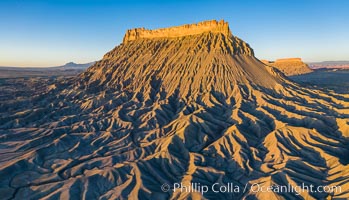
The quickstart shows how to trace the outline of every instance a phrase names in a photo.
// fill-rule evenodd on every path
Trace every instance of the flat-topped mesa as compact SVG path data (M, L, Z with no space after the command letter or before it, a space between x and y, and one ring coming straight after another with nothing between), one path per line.
M276 59L275 62L303 62L301 58L283 58L281 59Z
M285 74L285 75L290 76L304 74L309 73L314 71L308 67L310 66L303 62L301 58L281 58L283 59L278 59L274 61L262 60L261 61L267 65L269 65L277 68Z
M147 39L156 38L170 38L181 37L191 35L195 35L207 32L222 33L230 36L231 34L228 23L223 20L219 21L214 20L209 21L205 21L195 24L187 24L185 25L166 28L162 28L153 30L142 28L138 28L132 29L127 31L122 42L125 43L141 38L149 38Z

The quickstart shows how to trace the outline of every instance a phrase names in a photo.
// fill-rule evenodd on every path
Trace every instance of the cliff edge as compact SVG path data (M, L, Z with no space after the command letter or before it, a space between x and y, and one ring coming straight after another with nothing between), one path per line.
M226 35L231 35L228 23L223 20L218 21L214 20L209 20L211 21L206 21L200 22L196 24L189 24L167 28L163 28L152 30L147 29L143 28L139 28L131 29L127 31L124 37L123 42L124 43L142 38L152 39L153 38L170 38L181 37L191 35L195 35L207 32L222 33Z
M261 61L266 64L270 66L272 66L278 69L284 73L287 76L299 75L313 72L313 70L309 68L309 66L305 63L303 62L301 58L284 58L282 59L278 59L274 61L262 60Z

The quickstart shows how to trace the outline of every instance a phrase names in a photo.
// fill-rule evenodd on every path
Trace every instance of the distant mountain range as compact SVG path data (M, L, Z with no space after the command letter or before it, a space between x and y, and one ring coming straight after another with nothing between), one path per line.
M62 69L66 70L73 69L86 69L95 63L96 62L91 62L82 64L78 64L73 62L69 62L69 63L64 64L66 65L60 66L52 67L52 69Z
M321 62L312 62L308 63L309 67L313 69L323 69L321 68L335 69L340 68L345 69L349 69L349 61L325 61Z
M76 63L72 62L69 62L64 65L60 66L44 67L24 67L6 66L0 66L0 70L6 69L7 70L40 70L38 71L47 70L55 70L59 69L62 70L79 69L86 69L90 66L96 62L92 62L81 64Z
M91 62L82 64L78 64L73 62L69 62L64 65L60 66L46 67L18 67L0 66L0 78L9 78L20 77L39 76L71 76L80 73L95 63L96 62Z

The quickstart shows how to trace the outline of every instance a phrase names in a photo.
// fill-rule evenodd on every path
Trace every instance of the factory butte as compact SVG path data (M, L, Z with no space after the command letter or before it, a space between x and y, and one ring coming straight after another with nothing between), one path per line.
M193 24L153 30L138 28L126 31L123 42L104 55L102 59L77 76L49 85L43 93L31 96L21 101L9 101L1 106L2 118L0 135L3 145L0 151L8 153L0 161L0 197L18 199L28 198L147 199L297 199L301 197L305 199L348 198L349 178L348 158L349 152L349 110L348 95L305 88L293 82L271 64L266 64L255 57L251 46L233 34L227 22L214 20ZM248 188L257 184L264 187L276 185L285 186L296 186L302 184L318 186L341 186L343 190L330 193L305 191L300 193L254 192ZM174 190L175 183L190 187L193 183L211 186L218 183L220 188L232 184L242 189L240 193L216 193L211 190L204 193ZM164 192L163 184L169 185L170 189Z

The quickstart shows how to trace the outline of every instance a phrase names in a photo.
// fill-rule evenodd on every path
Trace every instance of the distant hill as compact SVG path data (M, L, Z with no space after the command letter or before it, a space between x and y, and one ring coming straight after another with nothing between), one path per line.
M73 62L69 62L62 66L51 67L50 69L62 69L66 70L73 69L86 69L95 63L96 62L91 62L82 64L78 64Z
M0 78L9 78L22 77L43 76L72 76L78 74L82 72L90 66L94 64L96 62L91 62L82 64L78 64L73 62L69 62L64 65L60 66L46 67L18 67L0 66Z
M334 68L338 69L340 68L345 69L349 69L349 61L325 61L321 62L312 62L307 64L313 69L319 69L323 68L334 69Z
M262 60L262 62L268 65L275 67L281 71L287 76L289 76L305 74L313 72L313 70L309 68L309 66L300 59L302 58L285 58L283 59L278 59L275 61Z

